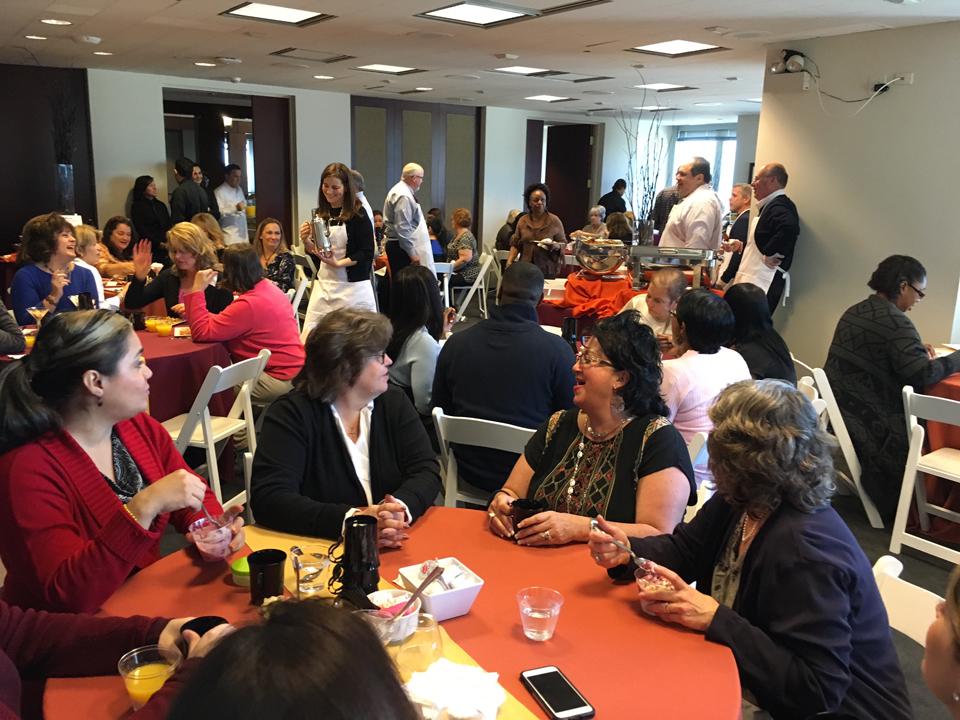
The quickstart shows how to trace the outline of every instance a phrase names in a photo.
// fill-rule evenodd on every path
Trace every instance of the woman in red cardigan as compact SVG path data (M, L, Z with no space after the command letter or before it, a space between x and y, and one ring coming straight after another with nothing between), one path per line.
M264 278L257 252L250 244L230 245L223 254L224 287L240 295L219 314L212 314L207 309L204 292L216 277L214 270L201 270L197 272L191 291L185 297L185 316L190 324L192 339L196 342L223 342L234 362L255 357L263 347L271 351L271 356L252 393L253 402L267 404L293 389L291 381L303 366L305 354L289 298L272 282Z
M168 522L184 533L192 521L202 517L201 504L215 517L224 511L205 483L190 472L165 429L146 414L151 372L145 365L140 341L127 320L106 310L58 314L43 324L31 355L0 372L0 525L0 557L8 572L1 598L20 607L62 611L94 611L135 571L158 559L159 540ZM241 518L233 517L229 553L244 545ZM240 508L231 508L228 513L236 517Z

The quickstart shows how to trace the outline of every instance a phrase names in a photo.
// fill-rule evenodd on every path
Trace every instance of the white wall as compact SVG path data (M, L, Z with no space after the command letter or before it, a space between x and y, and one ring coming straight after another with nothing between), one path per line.
M782 161L791 175L787 191L799 208L801 231L792 271L793 293L787 308L778 310L775 321L795 354L812 365L823 364L837 319L847 307L871 293L865 284L879 261L897 252L916 256L928 270L928 295L910 314L926 343L960 339L957 305L960 268L956 216L956 119L960 111L960 93L956 80L956 49L960 43L960 23L955 22L818 39L790 44L820 65L823 89L848 99L869 95L873 84L888 74L915 72L915 85L892 88L853 119L854 106L823 99L831 118L821 110L815 90L801 91L801 75L766 76L756 155L760 162ZM780 47L770 47L771 60Z
M751 182L753 178L750 174L750 164L755 162L760 115L756 114L738 116L737 127L737 148L734 173L734 183Z
M326 164L337 161L349 164L351 159L350 112L350 96L346 94L176 77L90 69L88 73L92 140L99 221L103 223L109 216L123 212L123 204L136 176L149 173L156 178L161 197L166 197L165 143L163 121L163 88L173 88L292 98L292 126L291 143L294 150L293 177L295 219L305 219L316 204L320 173Z

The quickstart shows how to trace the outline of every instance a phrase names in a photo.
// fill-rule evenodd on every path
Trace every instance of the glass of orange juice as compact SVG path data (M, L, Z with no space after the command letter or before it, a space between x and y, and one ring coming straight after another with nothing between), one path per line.
M147 332L157 332L157 325L159 318L155 316L149 316L145 318L145 324Z
M173 321L169 318L160 318L156 323L156 331L159 337L171 337L173 330Z
M36 340L36 336L35 332L24 332L25 348L29 349L33 347Z
M138 710L146 704L154 693L160 689L168 678L175 672L181 661L182 655L174 649L163 648L154 644L134 649L124 655L118 662L118 670L124 681L133 709Z

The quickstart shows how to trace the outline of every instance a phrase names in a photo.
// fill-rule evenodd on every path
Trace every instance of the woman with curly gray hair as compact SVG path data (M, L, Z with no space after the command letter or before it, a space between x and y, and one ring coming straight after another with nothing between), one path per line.
M743 692L744 718L807 718L824 712L833 717L903 719L912 717L904 682L891 639L887 617L869 563L849 529L829 505L833 491L832 440L819 429L814 408L794 387L778 380L740 381L722 391L709 412L714 428L709 438L710 465L718 492L691 521L670 534L628 541L641 561L640 569L610 539L628 542L624 532L600 519L588 545L595 561L616 578L636 574L644 609L661 619L705 634L706 639L730 647L737 663Z

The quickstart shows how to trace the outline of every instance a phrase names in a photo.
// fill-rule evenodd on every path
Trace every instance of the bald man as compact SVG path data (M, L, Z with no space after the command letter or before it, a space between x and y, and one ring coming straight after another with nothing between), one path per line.
M408 163L403 167L401 179L387 194L383 208L385 245L390 268L391 277L395 277L405 267L411 264L424 264L433 269L432 255L429 251L429 238L422 210L415 197L423 182L424 170L418 163ZM426 242L426 253L423 244L424 238Z

